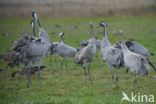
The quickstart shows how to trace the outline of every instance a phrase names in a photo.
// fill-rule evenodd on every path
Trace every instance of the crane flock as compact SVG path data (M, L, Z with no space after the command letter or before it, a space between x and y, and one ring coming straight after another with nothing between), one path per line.
M60 61L61 67L61 71L63 71L63 66L65 62L66 70L67 74L68 73L67 68L67 64L66 60L69 58L73 58L73 62L75 62L75 64L80 65L84 70L84 74L85 78L87 78L86 76L90 74L90 66L93 60L97 53L97 49L101 49L101 55L102 61L108 65L108 68L112 77L112 82L116 81L115 82L115 84L118 85L119 75L118 70L122 67L130 71L131 72L134 79L133 81L134 87L137 85L137 81L136 76L140 73L144 76L148 75L149 64L156 72L156 66L152 63L150 58L153 53L152 53L141 44L131 40L125 42L123 34L122 33L120 42L115 45L112 45L108 37L107 32L107 28L108 24L104 22L100 22L99 24L103 29L103 40L100 40L95 37L93 29L94 25L93 23L89 23L90 30L89 35L89 39L86 41L84 40L80 42L81 48L76 48L66 44L63 38L65 34L62 32L60 32L59 36L61 40L60 42L55 42L51 41L48 34L44 28L43 28L35 11L33 11L32 14L33 20L31 21L32 29L32 36L25 35L15 42L13 46L6 54L2 55L0 55L0 60L4 61L7 63L7 67L9 66L13 68L16 66L20 67L21 66L23 67L22 71L16 71L12 73L12 77L14 77L18 74L19 76L23 76L27 78L28 82L27 87L28 85L28 88L31 83L31 76L35 73L46 67L44 65L43 67L42 59L45 57L56 54L62 58L61 63ZM38 24L39 36L36 35L35 30L35 23L37 23Z

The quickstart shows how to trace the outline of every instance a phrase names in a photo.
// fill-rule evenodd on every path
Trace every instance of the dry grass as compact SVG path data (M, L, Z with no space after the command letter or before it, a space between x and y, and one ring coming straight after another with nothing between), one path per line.
M88 17L103 16L110 15L108 16L117 15L125 15L129 14L134 15L139 14L149 13L149 11L148 7L150 7L153 3L156 0L42 0L2 0L0 2L0 17L30 17L30 12L33 10L37 10L40 14L41 15L45 17Z

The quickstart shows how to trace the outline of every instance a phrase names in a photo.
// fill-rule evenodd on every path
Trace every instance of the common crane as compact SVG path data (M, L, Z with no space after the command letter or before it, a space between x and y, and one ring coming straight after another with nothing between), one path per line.
M150 50L147 49L141 44L137 42L131 40L127 40L129 41L126 41L126 46L127 46L129 50L133 52L141 55L145 57L150 66L156 71L156 69L155 65L151 62L150 57L150 56L155 54L152 53L148 51Z
M84 70L84 72L85 78L87 74L88 76L90 68L90 63L91 65L92 60L96 54L96 49L97 51L95 43L95 39L92 32L91 34L90 32L90 38L88 42L88 45L85 47L81 48L79 52L76 53L75 58L75 63L81 65L81 66ZM93 24L91 23L89 24L91 29L93 28Z
M36 73L44 69L45 68L47 67L44 66L35 66L31 67L22 69L22 71L14 71L11 76L13 77L17 77L17 76L21 78L26 78L28 80L27 85L27 87L29 87L31 83L31 77Z
M21 63L25 65L26 67L28 65L28 61L27 63L25 59L25 61L23 60L24 61L20 60L20 59L19 55L22 47L24 47L28 45L34 41L35 41L35 38L27 35L22 36L21 38L14 42L13 46L11 48L8 52L3 55L0 56L0 59L6 62L8 63L6 64L8 64L6 68L9 66L13 68L15 66L19 66ZM32 25L33 23L35 21L32 21Z
M8 61L9 62L8 66L9 65L13 67L17 65L24 64L26 68L27 67L31 67L33 63L38 63L40 67L41 66L42 58L48 54L50 47L51 43L50 45L49 37L47 33L42 27L37 17L36 11L31 14L35 16L32 17L34 17L34 21L31 23L34 23L36 21L38 22L39 28L40 34L39 32L39 37L33 37L25 36L18 40L13 47L7 54L3 56L3 61L4 59ZM33 26L35 25L31 25Z
M96 36L93 36L95 43L97 49L101 49L101 40L99 40ZM80 46L84 47L88 45L88 41L90 40L83 40L80 42ZM91 28L89 31L89 37L93 37L91 35L92 33L94 35L94 31L93 27L89 27ZM97 53L96 54L97 62L99 62L98 55L98 51L96 51Z
M109 69L112 76L112 80L114 81L114 80L116 81L116 85L118 85L118 76L117 69L118 69L122 66L124 65L122 51L120 49L116 48L113 46L111 44L108 38L106 31L107 24L103 22L100 22L100 26L103 27L104 31L103 29L103 34L104 38L101 45L101 49L102 57L103 61L107 63ZM115 76L113 73L113 66L115 69Z
M133 83L134 87L136 87L137 82L136 75L140 73L144 76L146 76L148 73L147 69L149 68L147 60L141 55L130 51L127 47L124 41L122 41L121 44L121 46L123 54L124 63L126 68L130 70L134 78Z
M95 38L95 44L98 50L99 49L101 48L101 42L96 36ZM84 47L88 45L88 40L83 40L80 42L80 46L83 46Z
M154 55L154 54L150 52L150 51L141 44L137 42L132 39L129 39L129 40L125 42L125 43L129 50L133 52L141 55L145 57L148 62L148 63L154 70L155 72L156 70L156 66L151 62L150 57L150 56ZM114 31L113 34L116 35L123 36L124 32L121 30L116 30L118 31ZM116 47L121 48L119 45L120 41L117 45L116 43Z
M68 73L67 69L67 65L66 60L68 58L74 58L75 55L77 51L77 49L68 45L64 43L64 37L63 39L64 34L62 31L59 35L61 39L61 42L52 43L54 44L53 50L55 50L55 53L60 56L62 57L61 66L61 72L63 69L64 62L66 67L66 72Z

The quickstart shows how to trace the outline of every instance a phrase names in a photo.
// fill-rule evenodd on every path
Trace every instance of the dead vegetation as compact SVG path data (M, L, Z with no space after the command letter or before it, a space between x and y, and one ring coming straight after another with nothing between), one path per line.
M41 16L48 17L88 17L103 16L110 15L108 16L119 15L128 15L126 14L134 15L143 14L147 12L149 13L149 10L151 6L155 1L156 0L42 0L2 0L0 2L0 17L17 17L21 16L22 17L26 17L30 16L30 12L33 10L35 10L39 12Z

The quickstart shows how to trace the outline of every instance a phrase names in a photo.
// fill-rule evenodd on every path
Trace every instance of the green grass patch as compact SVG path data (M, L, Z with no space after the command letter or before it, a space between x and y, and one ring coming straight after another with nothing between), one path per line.
M32 85L30 88L26 88L27 81L25 79L15 78L11 78L11 73L15 70L21 70L20 68L8 69L0 73L0 104L119 104L121 100L122 96L122 90L128 94L132 92L139 92L142 94L153 94L156 98L156 79L152 76L156 76L153 70L149 70L149 75L145 78L138 75L139 89L134 89L132 83L132 78L130 72L126 77L125 69L120 69L119 72L120 77L119 79L120 89L114 89L110 88L111 78L107 65L103 64L101 60L101 56L99 51L99 63L95 58L91 66L91 75L92 83L88 82L86 83L84 79L83 70L80 66L75 65L72 59L67 60L69 73L68 76L65 72L61 73L60 64L60 59L57 55L57 65L54 61L54 56L44 58L44 63L47 67L42 74L42 79L32 78ZM60 41L59 36L58 37L59 32L65 32L65 43L78 48L80 40L88 39L88 30L90 20L95 23L95 34L98 38L102 40L102 35L99 33L103 31L99 26L99 21L105 21L111 26L108 29L108 35L111 42L115 43L119 41L119 37L112 35L112 31L119 29L121 29L124 31L126 39L132 38L138 42L139 42L149 49L151 52L156 53L156 20L155 16L131 17L124 16L122 17L117 17L85 18L75 18L53 19L45 19L41 18L40 20L43 25L45 29L49 34L51 41ZM9 50L15 40L19 39L23 34L25 32L31 33L30 19L0 19L0 54L3 54ZM152 62L156 63L156 55L151 57ZM0 67L3 68L5 67L5 63L0 61ZM124 102L121 104L129 104L128 102Z

